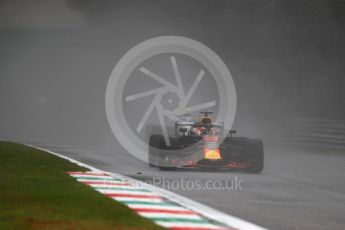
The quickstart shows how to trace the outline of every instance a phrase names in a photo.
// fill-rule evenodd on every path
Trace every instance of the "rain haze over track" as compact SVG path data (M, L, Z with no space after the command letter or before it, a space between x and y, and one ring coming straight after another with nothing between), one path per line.
M345 220L342 214L345 210L344 182L345 144L345 102L344 98L345 82L345 1L339 1L184 1L53 1L20 1L0 0L0 138L36 144L47 147L103 169L125 174L144 180L152 180L158 174L172 180L182 177L192 180L217 178L223 180L237 176L244 182L242 191L176 191L182 194L211 206L269 228L286 229L344 229ZM237 91L237 111L233 127L238 130L238 135L262 138L266 149L265 169L261 175L216 172L160 172L147 166L126 152L114 137L106 120L104 99L107 82L113 68L122 55L138 43L151 38L166 35L184 36L194 39L206 45L218 54L230 69ZM142 174L136 176L139 170Z

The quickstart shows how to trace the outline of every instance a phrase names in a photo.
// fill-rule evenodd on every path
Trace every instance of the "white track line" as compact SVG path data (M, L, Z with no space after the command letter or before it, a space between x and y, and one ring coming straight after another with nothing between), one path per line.
M42 150L64 159L65 159L82 167L88 168L90 170L94 172L103 173L107 173L117 178L129 181L134 184L140 186L141 189L146 189L154 192L162 196L162 197L166 197L170 200L190 209L207 217L207 218L215 220L223 223L233 228L241 230L262 230L266 229L259 226L241 219L222 212L215 209L207 206L195 201L177 194L143 182L120 174L108 172L101 170L81 162L73 159L51 151L46 149L27 144L27 146ZM119 197L115 198L120 201Z
M180 214L168 213L170 214L162 213L151 213L139 212L138 211L139 215L149 218L180 218L187 219L198 220L202 220L202 218L198 215L192 215Z
M143 198L127 197L112 197L112 199L119 201L137 201L152 202L162 202L163 200L164 199L156 198Z
M81 180L84 178L88 178L99 179L113 179L112 177L103 175L92 175L94 176L88 175L81 175L77 174L79 175L73 175L76 179Z
M100 189L95 189L98 191L103 194L111 194L117 192L115 193L122 194L131 194L142 195L146 195L150 193L148 192L137 191L123 190L116 190Z
M189 210L185 208L180 206L174 206L158 205L149 205L133 204L127 204L129 207L134 209L137 208L141 208L145 209L143 208L152 209L163 209L168 210L181 211L185 211Z
M171 222L157 221L157 223L167 228L181 227L186 228L195 228L199 229L201 228L210 230L217 229L217 230L222 229L227 229L215 225L204 223L201 224L197 223L175 222Z

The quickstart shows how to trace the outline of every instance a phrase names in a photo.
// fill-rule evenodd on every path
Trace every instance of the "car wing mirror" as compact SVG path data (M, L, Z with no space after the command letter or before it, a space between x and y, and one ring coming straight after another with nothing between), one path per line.
M238 132L235 130L229 130L229 134L231 137Z
M187 132L187 128L179 128L179 131L184 133Z

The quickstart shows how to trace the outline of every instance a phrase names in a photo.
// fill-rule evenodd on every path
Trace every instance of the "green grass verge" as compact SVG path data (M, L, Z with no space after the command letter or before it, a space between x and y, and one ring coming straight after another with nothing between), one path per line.
M141 217L127 207L97 192L90 187L78 182L74 179L65 173L69 171L88 171L87 169L76 165L45 152L14 143L0 141L0 229L92 229L162 229L151 221Z

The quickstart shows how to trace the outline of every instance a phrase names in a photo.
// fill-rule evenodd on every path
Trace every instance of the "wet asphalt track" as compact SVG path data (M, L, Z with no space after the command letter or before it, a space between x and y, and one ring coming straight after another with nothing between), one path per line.
M156 185L167 188L177 193L215 208L224 212L241 218L269 229L345 229L345 157L344 150L316 150L297 148L288 149L280 147L266 146L265 161L265 167L262 174L251 174L236 172L215 172L183 170L175 171L162 171L151 167L127 154L115 154L117 149L102 149L89 147L55 146L41 146L101 169L118 173L149 182L155 181ZM217 180L215 185L218 189L209 189L205 188L207 180ZM202 189L186 190L187 182L191 186L192 181L200 185ZM240 182L236 189L234 184L235 177ZM219 189L220 184L230 189ZM165 183L161 182L164 177ZM208 188L211 182L207 183Z
M203 186L208 180L219 180L223 183L236 177L241 181L242 190L175 190L175 192L230 214L271 229L345 229L345 137L344 62L345 58L344 1L217 1L144 1L69 1L21 1L0 1L0 138L27 143L34 139L42 142L32 144L47 148L104 170L120 173L146 181L157 180L158 176L170 182L184 180L201 181ZM208 46L218 54L230 69L236 85L238 105L234 127L245 134L282 139L297 143L308 143L342 147L343 151L274 147L265 142L265 169L260 175L230 172L180 171L172 172L163 172L153 168L116 148L116 142L106 122L104 111L104 95L109 76L116 63L130 48L145 40L162 35L178 35L193 38ZM57 142L70 143L94 143L95 147L78 144L74 146L61 145ZM56 143L47 146L41 143Z

